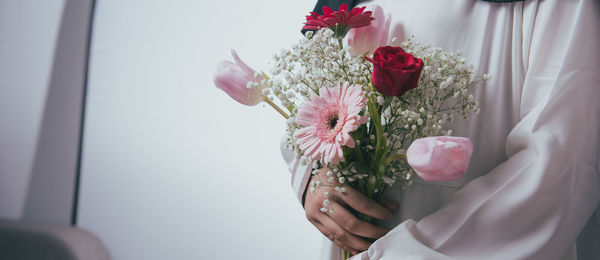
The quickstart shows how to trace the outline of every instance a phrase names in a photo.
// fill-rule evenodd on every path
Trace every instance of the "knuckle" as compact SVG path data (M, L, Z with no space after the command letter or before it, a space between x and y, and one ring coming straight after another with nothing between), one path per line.
M329 234L325 236L331 241L335 243L338 242L339 242L332 233Z
M340 232L338 231L333 231L332 233L331 231L330 238L332 241L337 240L339 240L340 236Z
M358 221L355 219L347 219L349 220L345 220L343 224L344 229L345 229L352 232L353 231L355 231L358 225Z
M347 240L347 236L346 233L341 232L337 234L336 239L341 241L345 241Z

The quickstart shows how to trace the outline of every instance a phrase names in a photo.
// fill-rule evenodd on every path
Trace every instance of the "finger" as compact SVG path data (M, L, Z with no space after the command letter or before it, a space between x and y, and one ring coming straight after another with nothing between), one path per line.
M333 213L329 212L327 214L340 226L345 230L352 234L359 236L377 239L385 235L389 230L381 227L376 226L365 221L359 219L355 216L349 211L341 205L337 203L333 203L329 205L333 209Z
M351 252L353 255L358 253L358 250L351 248L346 245L336 242L333 239L333 232L329 232L327 228L318 221L314 221L316 222L312 222L313 224L321 233L335 244L341 248L348 252Z
M325 217L321 218L320 221L322 225L326 227L327 231L330 232L328 237L337 245L343 248L352 254L356 254L360 252L368 249L371 243L348 232L341 227L332 219L328 216L324 215ZM345 248L349 248L351 250L348 250Z
M386 198L384 198L381 203L382 205L388 209L393 212L397 211L399 208L399 204L394 201L390 200Z
M382 220L392 220L392 212L388 209L377 203L363 194L355 190L348 185L346 187L346 191L342 193L336 191L336 197L342 200L345 204L349 206L355 210L366 215Z

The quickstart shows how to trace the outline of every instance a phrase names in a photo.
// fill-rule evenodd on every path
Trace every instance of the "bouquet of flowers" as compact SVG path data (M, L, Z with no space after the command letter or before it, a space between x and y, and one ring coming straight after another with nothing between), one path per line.
M473 145L467 138L451 136L452 131L446 124L458 118L467 119L480 108L468 90L470 86L488 79L488 75L476 75L459 52L448 52L438 48L421 45L412 38L398 44L395 38L388 41L391 18L386 17L381 7L375 6L374 11L365 11L365 7L349 9L344 3L337 12L328 7L323 8L323 15L312 13L308 15L303 29L311 30L297 43L273 56L274 65L270 74L256 72L248 66L232 51L235 63L227 61L221 62L214 76L215 84L239 102L249 106L264 102L277 110L287 121L287 148L295 151L299 160L312 166L314 175L309 187L311 193L323 186L334 186L336 192L345 192L347 184L376 201L381 201L385 189L398 182L403 186L411 184L415 172L423 179L433 181L447 181L461 178L467 168ZM326 195L321 211L333 213ZM322 168L328 169L325 178L317 175ZM369 216L358 216L365 221L372 221Z

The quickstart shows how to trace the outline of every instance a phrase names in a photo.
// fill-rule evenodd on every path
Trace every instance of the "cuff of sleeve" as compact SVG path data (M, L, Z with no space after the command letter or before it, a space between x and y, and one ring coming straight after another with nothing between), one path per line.
M312 168L308 166L312 164L309 163L305 165L300 165L298 166L296 171L292 178L292 186L298 199L302 206L304 205L304 194L305 194L309 179L310 179Z
M349 259L351 260L370 260L369 255L368 257L367 251L365 251L361 253L353 256L353 257Z
M368 250L368 259L373 260L395 259L442 260L450 260L451 258L436 251L426 246L416 239L414 234L417 222L409 219L394 228L383 237L374 242Z
M312 162L308 161L306 164L302 164L300 160L296 158L296 154L291 150L285 148L287 140L284 135L281 141L281 150L282 156L287 164L292 176L291 181L292 187L298 199L302 206L304 205L303 200L307 185L310 178L312 167L311 169Z

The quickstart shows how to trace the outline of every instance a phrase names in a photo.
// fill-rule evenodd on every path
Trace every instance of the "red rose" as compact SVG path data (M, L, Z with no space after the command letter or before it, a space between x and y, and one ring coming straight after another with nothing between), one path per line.
M401 96L407 91L416 88L418 83L423 64L422 60L406 52L401 47L383 46L385 47L380 47L374 52L372 60L371 58L364 58L373 63L372 81L377 90L382 93L389 96Z

